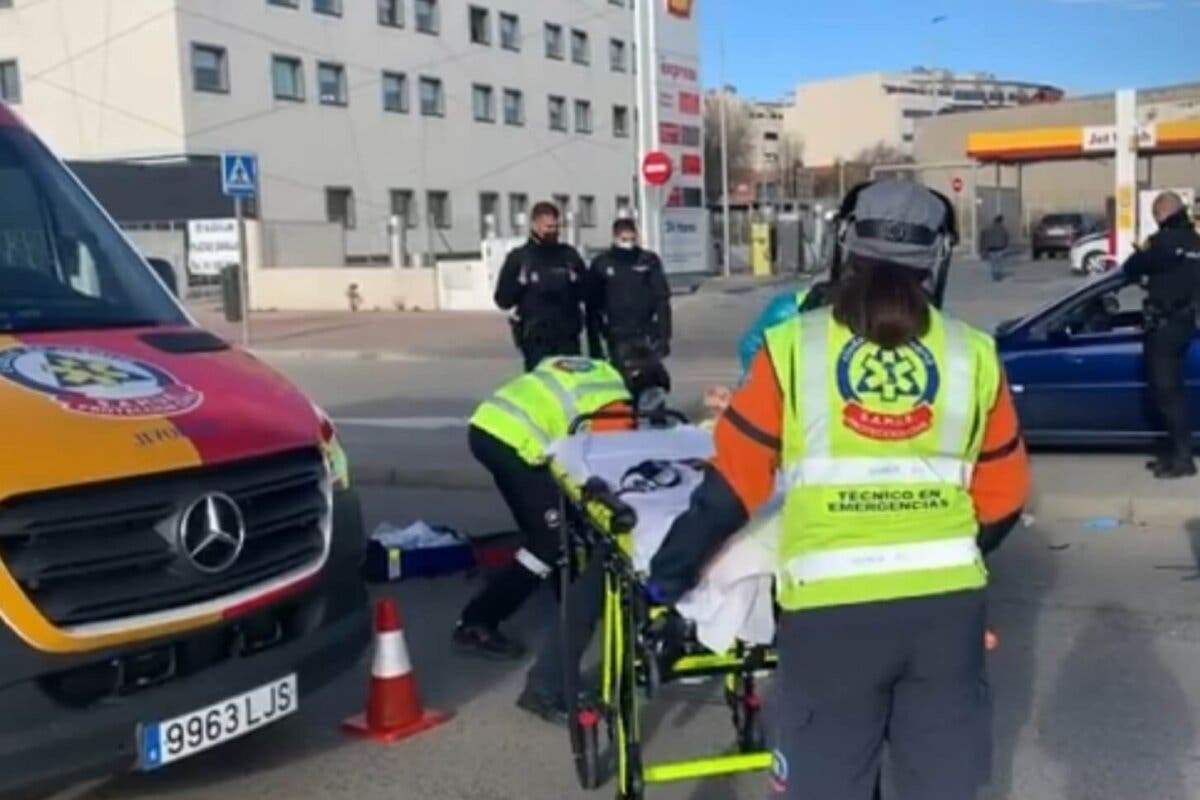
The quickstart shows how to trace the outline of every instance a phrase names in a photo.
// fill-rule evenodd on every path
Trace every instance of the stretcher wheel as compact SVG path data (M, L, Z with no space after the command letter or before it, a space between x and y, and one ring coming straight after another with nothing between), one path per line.
M751 692L733 691L726 688L725 699L731 710L739 751L744 753L757 752L765 749L766 739L761 717L761 702L757 694Z
M603 782L599 749L599 719L595 712L584 710L570 723L578 729L581 747L576 760L578 778L582 789L593 790L599 788Z

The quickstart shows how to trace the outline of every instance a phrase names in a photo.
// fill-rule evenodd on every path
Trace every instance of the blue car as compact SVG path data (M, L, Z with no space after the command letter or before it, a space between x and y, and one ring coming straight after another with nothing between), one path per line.
M1051 445L1143 443L1165 435L1161 421L1150 404L1142 355L1144 289L1118 270L1099 276L1073 292L1024 317L1001 323L996 330L997 346L1006 370L1025 436L1031 444ZM1195 429L1200 429L1200 347L1194 338L1187 361L1186 381Z

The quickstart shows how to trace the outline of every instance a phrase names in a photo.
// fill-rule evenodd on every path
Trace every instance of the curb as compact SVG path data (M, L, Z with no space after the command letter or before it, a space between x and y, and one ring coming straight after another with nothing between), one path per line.
M1178 526L1200 517L1200 502L1190 498L1143 497L1128 495L1091 495L1070 493L1038 492L1026 511L1037 519L1064 522L1079 522L1101 519L1112 519L1127 527L1165 527ZM479 468L416 469L375 464L361 464L353 466L352 479L356 485L374 488L421 489L456 491L491 491L495 487L489 475Z
M262 359L272 358L302 360L342 360L347 361L358 360L388 362L426 362L438 360L438 356L422 355L401 351L347 350L325 349L289 349L253 348L249 351L255 356Z

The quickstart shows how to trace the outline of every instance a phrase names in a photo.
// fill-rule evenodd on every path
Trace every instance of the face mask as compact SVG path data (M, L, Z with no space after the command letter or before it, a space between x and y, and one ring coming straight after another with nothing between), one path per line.
M633 251L637 246L636 242L618 241L614 243L614 248L625 251Z

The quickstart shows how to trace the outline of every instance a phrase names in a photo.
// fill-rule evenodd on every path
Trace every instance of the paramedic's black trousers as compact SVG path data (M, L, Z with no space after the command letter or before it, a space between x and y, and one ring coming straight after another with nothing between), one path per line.
M559 549L559 495L557 486L547 469L529 466L511 447L472 425L467 438L472 454L492 475L524 538L517 560L502 571L464 609L460 620L464 625L494 628L517 611L551 574Z
M895 800L972 800L991 777L991 704L984 663L985 605L983 592L965 592L941 596L781 614L778 635L779 669L773 682L773 702L768 704L776 754L771 782L779 797L810 800L873 800L885 742L890 752L890 782Z

